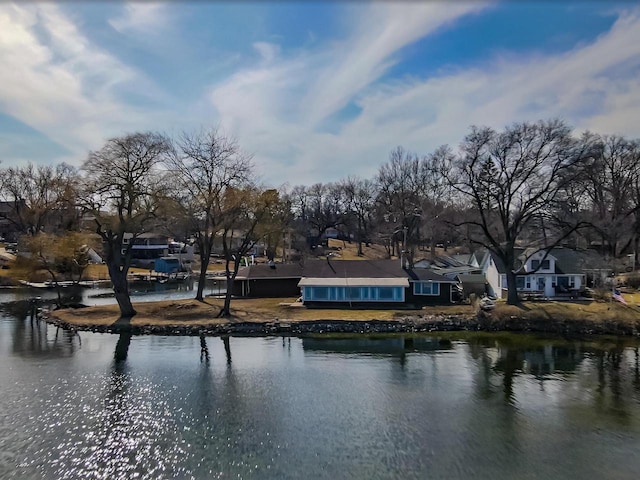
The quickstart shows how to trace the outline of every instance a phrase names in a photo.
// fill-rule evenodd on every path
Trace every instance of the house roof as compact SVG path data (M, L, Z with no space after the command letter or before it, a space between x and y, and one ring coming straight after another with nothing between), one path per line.
M292 264L275 264L271 265L263 264L259 264L242 267L238 270L237 280L258 279L280 279L301 278L302 276L303 266L297 262Z
M468 266L467 262L459 260L453 256L443 255L436 255L430 258L425 258L415 261L413 265L423 264L428 267L453 268L457 267ZM466 260L468 260L470 255L466 255Z
M457 283L456 281L439 274L430 269L419 268L407 269L405 271L411 281L428 281L442 283Z
M356 279L367 279L367 285L374 285L371 279L403 279L407 281L428 281L444 283L456 283L454 281L427 269L420 268L408 269L403 269L397 260L312 260L306 262L302 273L303 278L309 278L318 279L323 278L348 279L349 283ZM401 285L408 285L406 282Z
M482 284L486 284L487 280L484 274L464 274L457 277L460 282L464 284L475 283Z
M485 269L490 258L493 262L499 274L506 274L506 268L502 260L492 253L487 249L480 249L473 253L481 269ZM517 257L525 250L516 246L515 251L516 258Z
M136 238L140 239L151 238L157 238L168 239L169 237L170 236L161 233L149 232L145 232L136 236Z
M584 269L606 269L610 267L597 252L589 250L574 250L569 248L559 247L550 252L556 259L556 273L563 274L583 273Z
M452 259L464 265L471 265L473 261L473 255L469 253L465 253L467 254L455 254L450 256Z
M349 287L372 286L409 287L409 282L406 277L402 278L397 277L391 278L358 278L354 277L344 278L326 278L303 277L298 284L298 286L340 286Z
M451 278L455 277L456 275L465 274L469 274L474 272L478 272L481 270L479 267L475 267L469 265L460 267L440 268L435 268L431 270L438 274Z
M303 277L322 278L384 278L407 277L398 260L319 260L310 260L305 262L303 272Z
M591 250L576 250L564 247L556 247L551 250L547 258L552 257L556 259L556 268L554 273L559 274L581 274L585 269L594 268L605 268L607 267L598 253ZM488 261L489 255L495 264L497 271L502 274L506 273L506 269L502 261L496 256L485 249L480 249L474 253L479 264L484 267ZM515 251L516 259L516 270L531 255L539 251L545 251L540 249L528 249L516 247Z
M273 265L259 264L240 268L236 280L249 280L290 279L301 278L300 286L311 285L342 286L374 286L379 285L408 286L410 281L428 281L444 283L457 283L452 280L427 269L402 269L398 260L308 260L303 264L298 263L290 264L277 264Z

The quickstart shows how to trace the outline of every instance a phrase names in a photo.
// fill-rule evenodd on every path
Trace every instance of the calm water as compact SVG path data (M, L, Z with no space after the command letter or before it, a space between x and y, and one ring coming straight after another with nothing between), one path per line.
M5 295L0 314L0 478L104 479L123 478L333 478L492 478L588 478L637 479L640 467L640 376L637 344L612 340L586 343L518 336L396 337L306 339L256 338L205 339L205 352L198 337L124 337L84 333L75 336L29 320L29 302L10 302Z

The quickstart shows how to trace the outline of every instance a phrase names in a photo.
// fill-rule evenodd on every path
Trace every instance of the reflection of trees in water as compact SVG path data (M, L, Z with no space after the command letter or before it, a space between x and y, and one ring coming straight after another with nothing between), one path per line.
M114 355L114 360L116 367L121 367L127 358L132 335L130 331L125 331L120 334L118 340L116 344Z
M50 325L40 319L40 309L49 306L49 302L41 299L28 299L0 304L0 313L12 319L13 327L11 332L12 338L12 352L17 355L24 356L34 356L51 358L72 356L81 345L81 340L78 332L61 329ZM51 335L55 328L55 336Z
M220 337L222 341L224 346L227 365L231 365L232 361L230 343L230 339L229 335L224 335Z
M485 338L475 341L472 337L468 342L470 356L473 360L476 395L483 400L490 400L501 390L504 403L516 405L517 377L536 379L542 392L547 382L555 382L563 378L574 378L580 388L580 394L566 397L572 408L589 407L584 412L590 411L601 419L607 417L626 424L631 422L640 400L640 359L638 353L638 346L628 347L620 339L613 343L582 342L578 341L562 343L555 340L544 341L539 339L528 344L525 337L521 337L518 342Z
M201 364L204 360L204 363L208 364L210 359L209 352L204 333L201 333L199 337L200 341L200 358Z
M638 386L638 365L637 346L633 349L626 348L618 342L605 350L597 350L589 352L593 360L592 364L595 369L595 386L593 395L594 407L598 413L609 415L626 425L633 418L632 406L640 402L640 390ZM589 387L591 382L589 377L585 381Z
M210 356L209 349L207 344L205 335L202 332L199 336L200 344L200 361L208 365L210 361ZM219 338L221 338L224 347L227 365L231 365L232 361L231 349L230 344L230 339L229 335L223 335Z

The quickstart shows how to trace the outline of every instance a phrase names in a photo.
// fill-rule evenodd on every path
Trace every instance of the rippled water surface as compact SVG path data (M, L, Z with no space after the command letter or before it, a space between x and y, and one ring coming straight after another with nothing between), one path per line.
M613 339L585 342L509 335L357 337L347 338L206 338L203 345L198 337L132 337L81 333L77 336L30 320L28 302L5 302L0 309L0 478L104 479L123 478L362 478L542 478L592 478L637 479L640 468L640 379L638 345Z

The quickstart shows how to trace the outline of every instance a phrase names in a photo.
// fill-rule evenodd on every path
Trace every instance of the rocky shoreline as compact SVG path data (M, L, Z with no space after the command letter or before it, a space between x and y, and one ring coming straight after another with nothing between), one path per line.
M275 321L251 322L245 321L198 325L180 324L150 324L132 325L128 322L118 321L108 325L97 325L77 324L64 321L50 314L45 316L45 320L54 326L73 331L86 331L98 333L169 336L174 335L193 336L197 335L216 336L279 336L288 335L295 336L333 334L374 334L467 331L538 333L544 333L560 335L599 335L640 336L640 324L630 324L617 321L605 321L597 322L541 318L537 319L514 317L507 319L497 319L482 314L475 316L410 316L391 321L379 320L361 321L339 320Z

